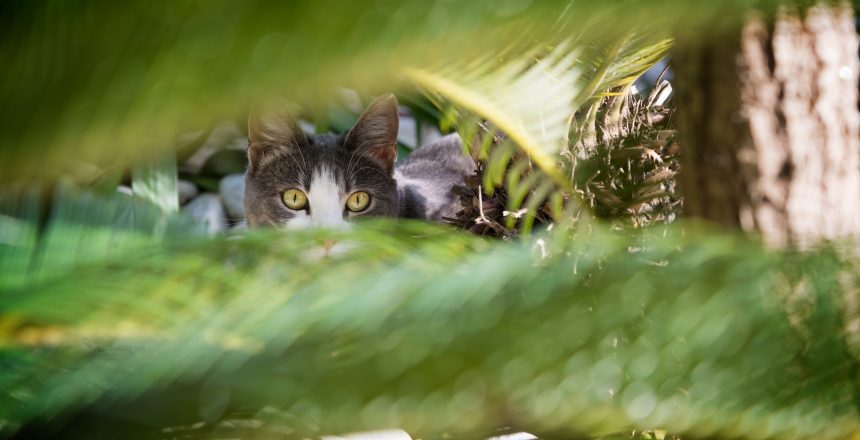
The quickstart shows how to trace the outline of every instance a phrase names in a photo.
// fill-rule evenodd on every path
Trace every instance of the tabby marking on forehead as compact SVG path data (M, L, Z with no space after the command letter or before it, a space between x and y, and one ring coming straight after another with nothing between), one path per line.
M311 226L330 228L346 228L348 224L344 218L344 202L345 189L341 180L336 178L328 165L321 165L313 174L307 196L310 209L310 215L298 215L287 222L288 227L299 228Z
M300 147L282 147L277 149L262 158L258 166L260 168L264 168L269 166L273 163L288 161L295 165L295 170L297 173L298 180L303 180L305 171L307 168L307 164Z

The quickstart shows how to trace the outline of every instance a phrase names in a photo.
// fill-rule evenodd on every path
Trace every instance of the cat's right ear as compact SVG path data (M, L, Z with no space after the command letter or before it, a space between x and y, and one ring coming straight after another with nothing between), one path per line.
M307 138L294 117L287 111L280 109L276 110L271 108L255 108L249 113L248 134L248 173L254 173L260 166L266 158L279 151L301 148L305 148L308 144Z

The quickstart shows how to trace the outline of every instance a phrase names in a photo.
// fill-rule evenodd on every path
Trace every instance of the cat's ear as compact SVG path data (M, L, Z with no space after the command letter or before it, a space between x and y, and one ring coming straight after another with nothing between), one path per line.
M346 147L366 156L378 163L387 173L392 174L397 152L397 136L399 124L397 99L391 93L375 99L361 115L355 125L347 134L344 143Z
M256 108L251 111L249 116L248 131L248 169L251 174L257 170L264 159L278 150L287 150L299 148L306 148L308 144L307 138L294 117L287 110L268 108Z

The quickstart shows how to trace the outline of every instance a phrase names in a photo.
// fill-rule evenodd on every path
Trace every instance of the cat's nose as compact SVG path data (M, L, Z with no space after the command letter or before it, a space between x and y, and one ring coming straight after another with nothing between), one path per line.
M335 258L346 254L356 246L348 242L329 239L324 241L320 246L314 246L301 252L302 259L308 262L315 262L320 261L326 258Z
M350 242L344 242L336 240L327 240L323 242L322 247L323 256L328 257L338 257L343 255L350 251L355 246L348 243Z

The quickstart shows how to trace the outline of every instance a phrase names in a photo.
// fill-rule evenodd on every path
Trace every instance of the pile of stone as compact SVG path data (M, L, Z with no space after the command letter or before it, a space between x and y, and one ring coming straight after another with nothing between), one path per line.
M243 203L244 183L244 172L247 165L247 136L234 121L218 123L209 133L190 133L181 139L178 152L180 158L179 167L178 193L181 209L191 217L206 225L207 233L215 234L231 230L240 230L245 228Z

